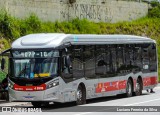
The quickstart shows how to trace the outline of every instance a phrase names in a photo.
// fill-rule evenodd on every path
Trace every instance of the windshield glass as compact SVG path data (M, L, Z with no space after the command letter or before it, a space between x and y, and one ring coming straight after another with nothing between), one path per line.
M23 51L24 52L17 51L15 52L13 52L13 54L14 58L12 59L13 63L13 67L14 69L12 70L14 74L15 75L11 77L15 77L20 78L35 79L40 78L53 77L57 75L58 67L58 54L55 58L55 52L38 52L32 51L28 53L28 50L27 53Z

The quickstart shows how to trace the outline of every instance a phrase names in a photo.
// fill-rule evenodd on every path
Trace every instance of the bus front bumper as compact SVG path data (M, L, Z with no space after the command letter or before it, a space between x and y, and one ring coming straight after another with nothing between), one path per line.
M52 102L64 102L63 96L61 95L60 94L58 91L51 92L50 90L40 91L17 91L10 88L8 89L9 91L9 101L20 102L30 102L37 101Z

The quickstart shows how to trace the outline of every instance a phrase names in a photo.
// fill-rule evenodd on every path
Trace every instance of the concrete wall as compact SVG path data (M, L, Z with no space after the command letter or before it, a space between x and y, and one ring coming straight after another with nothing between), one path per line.
M145 16L148 12L148 7L147 3L130 1L131 2L126 1L116 0L74 0L77 1L71 4L70 5L69 0L0 0L0 7L5 9L12 15L19 18L23 18L28 17L31 13L35 13L38 17L44 21L53 21L53 22L57 20L62 21L66 21L70 20L74 18L78 18L82 19L84 18L97 22L110 22L127 21L136 19Z

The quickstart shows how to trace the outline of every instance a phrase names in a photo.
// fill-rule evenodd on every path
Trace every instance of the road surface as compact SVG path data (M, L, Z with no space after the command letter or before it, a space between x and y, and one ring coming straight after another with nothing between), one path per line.
M87 104L79 106L77 106L73 103L68 103L57 105L51 104L47 107L43 107L40 109L44 112L40 113L29 113L31 115L37 114L40 115L55 115L59 114L62 115L98 115L107 115L105 114L109 113L109 115L115 114L116 115L139 115L160 115L160 112L156 112L156 109L159 108L157 111L160 111L160 84L154 89L155 93L152 93L152 94L145 91L143 91L143 95L139 96L135 96L128 98L126 98L122 96L116 96L101 98L89 100L88 99ZM29 103L26 105L21 105L21 107L28 108L32 108L33 106ZM10 113L13 115L28 115L28 113L20 113L16 112L17 113ZM149 112L144 112L144 108L150 109ZM114 113L112 112L109 111L114 111ZM120 111L121 112L116 112L116 111ZM133 109L137 109L135 110L133 111ZM142 109L143 111L143 112L141 111ZM131 111L133 112L129 112L130 111ZM121 107L122 106L124 107Z

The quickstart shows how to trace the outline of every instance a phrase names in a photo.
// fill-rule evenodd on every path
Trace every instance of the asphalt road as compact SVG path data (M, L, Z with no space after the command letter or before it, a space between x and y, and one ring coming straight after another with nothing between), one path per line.
M89 100L88 99L87 104L79 106L77 106L73 103L68 103L57 105L51 104L47 107L43 107L41 108L43 112L41 113L37 113L35 114L42 115L46 114L49 115L57 114L64 115L98 115L107 115L105 114L113 115L111 114L120 115L140 115L160 115L160 89L160 84L154 89L155 93L152 93L152 94L145 91L143 91L143 95L139 96L135 96L128 98L126 98L122 96L116 96L101 98ZM16 115L28 115L28 113L24 113L14 112L16 113L11 113L9 114ZM28 104L21 107L28 108L32 108L32 104ZM29 113L31 115L36 113ZM159 112L155 112L158 111L159 111Z

